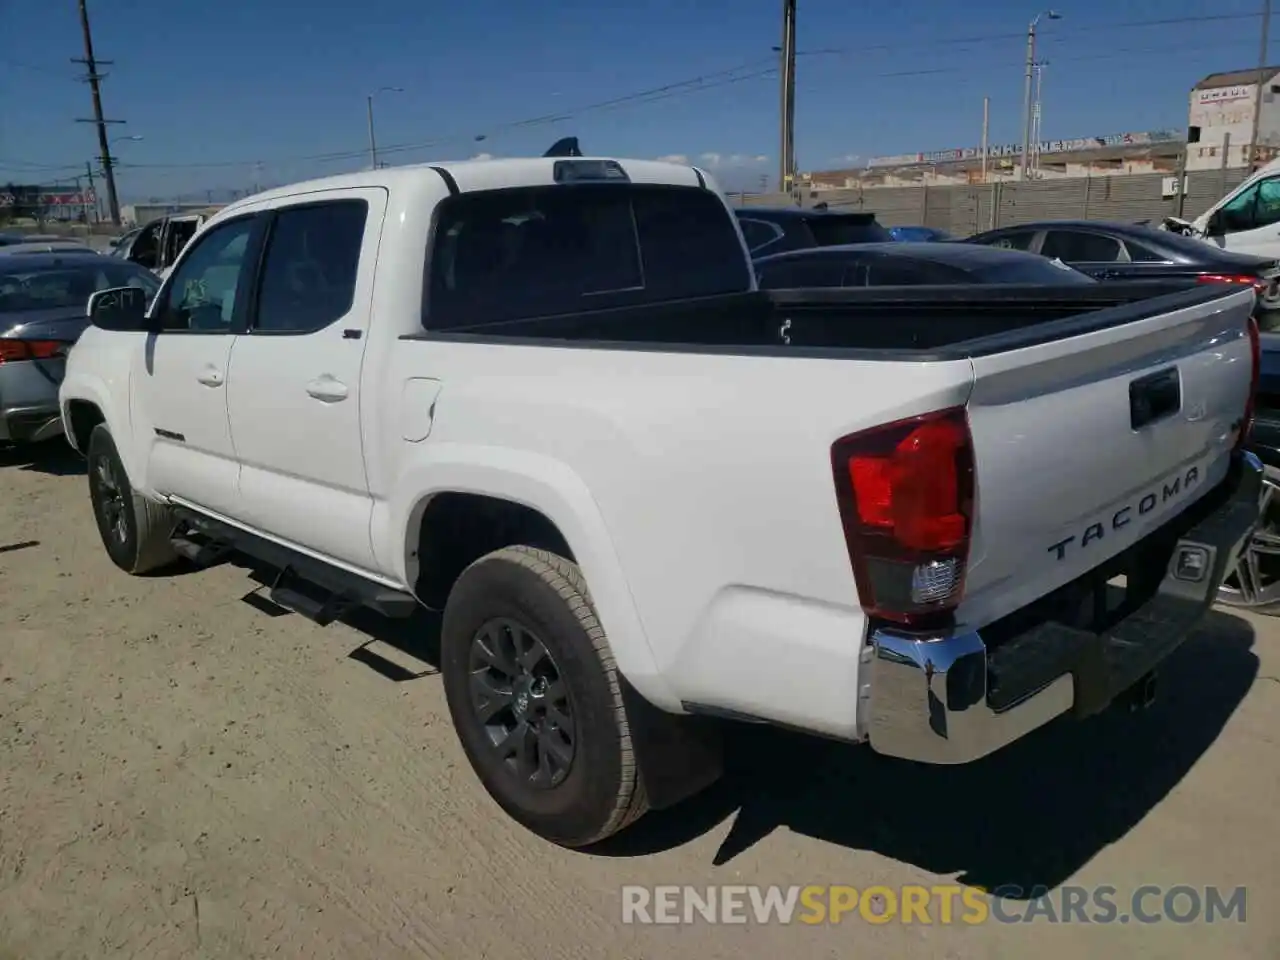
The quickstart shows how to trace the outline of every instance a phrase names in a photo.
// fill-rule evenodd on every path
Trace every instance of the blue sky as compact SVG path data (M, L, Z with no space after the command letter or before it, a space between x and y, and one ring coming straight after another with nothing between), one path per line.
M320 0L90 0L97 56L115 61L102 90L108 116L128 120L111 134L144 138L114 146L123 198L204 196L206 191L279 183L367 165L366 94L386 85L405 89L379 95L375 107L381 158L395 163L540 152L561 135L576 134L587 152L648 157L683 155L713 167L726 189L758 188L762 174L777 175L778 84L772 47L779 42L781 0L652 0L631 4L517 0L367 0L342 4ZM1026 24L1042 3L989 0L974 6L936 0L799 0L796 154L802 170L846 165L850 158L978 145L984 96L990 96L992 143L1019 143ZM1060 0L1061 20L1043 25L1040 49L1046 67L1043 130L1047 139L1186 127L1189 88L1206 73L1257 65L1261 2L1236 0ZM48 181L75 174L97 150L93 127L74 120L92 115L88 87L75 81L82 49L75 0L0 0L0 181ZM590 110L591 105L663 87L665 92ZM516 125L521 120L558 115L567 120ZM1137 27L1129 23L1182 19L1186 21Z

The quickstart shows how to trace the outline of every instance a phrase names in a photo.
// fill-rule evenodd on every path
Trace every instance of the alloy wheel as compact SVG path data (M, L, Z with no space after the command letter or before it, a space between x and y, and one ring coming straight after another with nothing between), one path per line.
M100 523L104 534L112 538L117 544L124 545L127 541L128 536L126 499L114 465L107 456L98 456L94 461L91 476L94 485L93 498L98 510Z
M473 637L469 659L471 708L490 745L504 765L517 779L536 789L551 789L564 781L573 763L577 739L575 720L568 689L555 662L541 640L528 628L512 619L495 619L484 624Z
M1280 495L1280 472L1268 467L1264 477L1264 489L1261 502L1261 518L1258 527L1241 556L1237 565L1224 581L1217 597L1223 604L1240 608L1261 610L1275 606L1280 610Z

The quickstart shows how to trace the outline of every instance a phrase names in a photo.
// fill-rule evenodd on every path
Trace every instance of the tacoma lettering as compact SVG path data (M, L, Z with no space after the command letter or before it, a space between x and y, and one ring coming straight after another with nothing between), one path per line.
M1141 517L1150 513L1159 505L1187 493L1199 480L1199 467L1191 467L1183 474L1163 482L1159 494L1153 491L1145 494L1136 502L1116 510L1107 521L1098 521L1091 524L1079 535L1070 536L1047 547L1048 552L1055 554L1057 560L1065 559L1068 547L1076 543L1082 548L1105 539L1108 531L1118 531L1131 522L1134 513Z

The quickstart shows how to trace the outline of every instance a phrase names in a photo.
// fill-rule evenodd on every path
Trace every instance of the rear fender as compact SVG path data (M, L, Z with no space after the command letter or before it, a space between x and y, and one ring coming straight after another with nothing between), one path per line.
M374 519L374 544L387 547L378 550L380 562L406 584L415 585L418 576L417 539L423 514L433 495L449 492L477 494L512 501L542 513L559 529L585 576L593 602L620 671L647 700L668 711L683 712L679 701L659 672L603 516L583 480L564 463L527 451L446 443L431 445L401 472L383 520Z

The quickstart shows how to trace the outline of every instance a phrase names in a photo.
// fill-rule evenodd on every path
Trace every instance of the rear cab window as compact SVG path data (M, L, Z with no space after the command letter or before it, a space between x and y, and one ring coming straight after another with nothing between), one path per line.
M423 323L428 330L443 331L477 325L744 292L751 288L752 273L732 215L717 195L701 188L626 184L564 184L466 193L443 200L437 215Z

